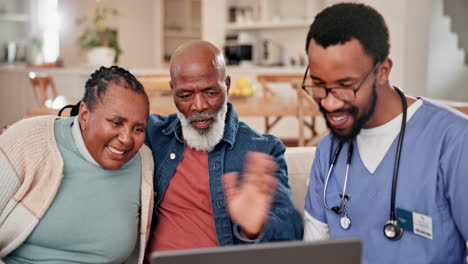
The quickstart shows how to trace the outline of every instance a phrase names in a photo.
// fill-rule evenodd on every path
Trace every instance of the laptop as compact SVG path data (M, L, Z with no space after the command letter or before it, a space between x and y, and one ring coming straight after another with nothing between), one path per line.
M156 252L152 254L152 264L239 264L258 264L262 263L273 264L309 264L313 263L328 264L361 264L362 245L359 239L338 239L336 240L328 240L308 242L300 241L278 242L247 245L228 246L224 247L196 249L180 250Z

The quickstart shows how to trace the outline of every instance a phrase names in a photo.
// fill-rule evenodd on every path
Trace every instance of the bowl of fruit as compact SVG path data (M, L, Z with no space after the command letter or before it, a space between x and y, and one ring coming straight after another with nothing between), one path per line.
M251 80L247 77L240 77L231 87L229 93L230 98L232 98L237 99L235 98L243 99L247 98L255 94L257 88L253 85Z

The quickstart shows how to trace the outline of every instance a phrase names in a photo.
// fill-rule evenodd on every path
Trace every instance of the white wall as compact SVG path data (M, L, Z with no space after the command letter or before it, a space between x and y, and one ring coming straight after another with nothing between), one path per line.
M226 20L227 7L225 1L215 0L202 0L201 4L202 26L201 30L202 39L206 40L211 42L219 47L222 47L224 43L224 39Z
M123 52L120 57L119 64L125 67L152 67L156 66L155 53L155 42L159 39L155 37L157 31L154 14L158 11L153 7L158 4L158 1L148 0L127 1L125 0L101 0L102 7L116 8L122 15L110 19L110 24L114 26L118 29L118 36ZM63 59L66 66L71 67L83 66L84 62L84 54L79 48L76 43L77 36L82 32L82 27L75 24L75 19L85 13L87 10L96 6L96 0L59 0L59 9L63 18L63 25L60 38L61 46L60 54Z
M443 15L443 0L432 0L433 5L432 20L430 26L430 40L428 62L428 91L427 95L428 97L460 101L468 101L468 68L464 61L465 52L458 48L458 36L450 31L450 18Z
M409 1L403 0L395 0L391 1L385 0L367 0L360 2L365 2L379 11L386 21L390 32L390 41L391 45L390 52L390 57L393 61L393 68L390 77L391 84L398 86L408 94L415 96L426 96L427 92L426 86L427 72L427 61L430 17L431 11L431 6L427 0L413 0Z
M163 49L162 49L164 41L162 37L163 33L164 9L163 0L153 0L153 14L152 23L153 27L152 28L153 36L152 34L153 41L152 45L153 61L155 67L162 67Z
M399 86L409 95L461 101L468 101L468 68L464 63L464 52L457 48L457 36L450 32L450 19L442 15L442 0L395 0L391 1L383 0L365 0L364 2L376 8L384 17L390 30L391 46L390 56L394 62L390 80L393 85ZM337 2L329 0L327 2Z
M409 92L408 94L416 96L428 96L427 85L427 80L428 74L427 69L429 49L430 29L430 25L432 13L432 5L431 1L423 0L410 0L412 1L406 1L406 20L404 25L405 29L404 40L404 57L403 61L404 67L403 82L404 86L402 88Z

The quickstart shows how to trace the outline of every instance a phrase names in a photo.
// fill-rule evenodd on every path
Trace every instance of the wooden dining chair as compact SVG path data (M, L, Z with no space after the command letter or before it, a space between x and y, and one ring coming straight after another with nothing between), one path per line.
M298 146L316 146L318 142L322 137L328 133L328 129L323 130L325 131L318 132L317 127L317 118L322 116L322 115L316 102L302 89L301 85L301 81L295 80L297 81L293 81L292 86L296 88L297 95L298 101L298 121L299 127ZM306 128L310 130L310 136L306 138L305 134Z
M293 88L290 83L294 80L301 79L302 77L301 75L293 74L271 75L263 74L261 75L257 75L257 79L261 86L262 90L262 96L266 99L273 97L278 97L282 96L276 91L272 88L271 84L276 84L283 83ZM271 117L267 116L263 119L265 119L265 133L270 133L270 131L282 118L281 116Z
M172 90L169 83L170 82L170 78L169 74L148 74L146 75L141 75L137 76L137 78L141 83L148 94L149 97L158 97L172 94Z
M294 74L269 75L266 74L262 74L257 76L257 80L258 80L262 87L263 95L264 97L279 96L278 93L273 90L271 86L271 83L286 83L290 84L292 81L297 80L302 80L302 75ZM294 89L295 87L290 86Z
M30 72L28 76L32 86L34 95L36 99L38 107L39 106L44 106L46 101L48 98L47 94L50 86L50 91L52 95L52 99L54 99L58 96L58 92L54 81L52 77L45 73L31 72Z
M327 131L319 133L316 128L317 122L317 117L322 116L316 103L301 89L301 83L304 75L296 74L284 74L282 75L258 75L257 78L262 87L264 97L269 98L277 96L282 96L278 92L273 90L271 84L278 83L285 83L292 88L294 100L291 102L295 105L295 109L292 114L297 118L298 124L298 129L297 146L312 146L316 145L318 141ZM267 134L281 119L281 117L265 117L265 130ZM309 129L309 133L305 132ZM310 134L310 136L306 136L306 134Z

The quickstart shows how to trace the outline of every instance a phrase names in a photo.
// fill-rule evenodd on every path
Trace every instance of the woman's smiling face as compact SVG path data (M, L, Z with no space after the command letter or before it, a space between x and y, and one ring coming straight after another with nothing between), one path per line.
M89 152L96 162L104 168L113 170L120 169L127 162L133 158L144 143L146 127L149 111L149 107L145 95L124 87L118 84L109 84L106 92L97 99L92 111L88 107L85 103L81 103L79 116L80 124L84 142Z

